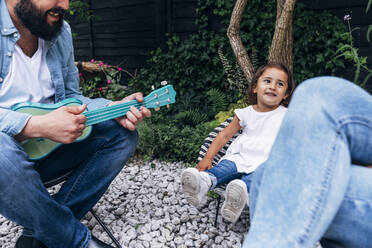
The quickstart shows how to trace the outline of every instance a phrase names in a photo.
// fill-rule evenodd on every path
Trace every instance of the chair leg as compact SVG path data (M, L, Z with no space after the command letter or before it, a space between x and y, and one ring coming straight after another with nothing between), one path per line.
M217 229L217 222L219 211L220 204L221 200L221 196L219 195L218 194L217 205L215 218L215 222L214 225Z
M101 219L97 216L93 210L90 210L90 211L93 216L97 221L100 225L105 231L114 243L115 244L117 248L122 248L118 241L113 235L109 229L108 229Z

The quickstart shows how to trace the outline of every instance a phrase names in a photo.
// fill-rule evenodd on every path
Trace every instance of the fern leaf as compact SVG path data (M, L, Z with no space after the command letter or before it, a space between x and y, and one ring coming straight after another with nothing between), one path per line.
M224 110L227 106L227 101L225 93L224 93L217 89L212 89L207 92L207 94L212 104L212 106L211 107L214 114L220 112L218 111Z

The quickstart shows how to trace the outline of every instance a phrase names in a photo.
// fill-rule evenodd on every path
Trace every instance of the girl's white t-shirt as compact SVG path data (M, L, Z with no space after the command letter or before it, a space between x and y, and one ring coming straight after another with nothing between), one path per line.
M46 62L46 51L44 41L45 40L39 39L38 51L31 57L29 57L23 53L22 49L17 44L15 47L8 73L4 79L3 85L0 89L0 108L4 108L8 109L13 105L17 103L26 102L49 103L53 103L54 101L55 89L51 79L51 75Z
M254 110L253 106L249 106L243 109L236 109L235 113L239 121L240 126L242 127L242 132L232 143L229 147L225 155L219 160L227 159L232 161L237 165L238 172L251 173L262 163L266 161L279 130L284 116L288 108L281 106L272 111L266 112L258 112Z

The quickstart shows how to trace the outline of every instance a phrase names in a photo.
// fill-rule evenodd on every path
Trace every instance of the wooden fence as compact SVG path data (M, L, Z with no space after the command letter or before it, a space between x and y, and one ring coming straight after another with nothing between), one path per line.
M165 47L166 43L166 33L178 33L182 38L196 31L195 20L195 10L197 6L197 0L129 0L125 1L119 0L86 0L94 12L100 19L84 22L72 20L72 26L73 32L78 34L74 40L76 60L86 61L93 58L107 62L116 65L120 64L130 71L142 68L149 56L149 52L159 47ZM298 0L308 8L317 11L328 10L341 19L347 14L351 14L353 27L361 27L354 33L355 39L355 44L359 49L361 55L369 57L368 63L372 68L372 42L367 42L366 36L368 25L372 24L372 8L367 15L365 9L368 0ZM351 70L347 74L352 75ZM372 78L369 83L372 85Z

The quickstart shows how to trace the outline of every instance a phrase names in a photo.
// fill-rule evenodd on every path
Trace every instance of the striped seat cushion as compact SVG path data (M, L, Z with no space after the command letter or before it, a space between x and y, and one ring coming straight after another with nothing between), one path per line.
M210 145L213 141L219 132L221 131L230 124L234 117L230 117L223 122L211 132L209 134L202 144L199 152L198 161L201 161L204 157ZM232 142L242 131L240 129L240 131L236 133L216 155L213 159L212 164L214 166L218 163L220 159L224 156L228 148Z

